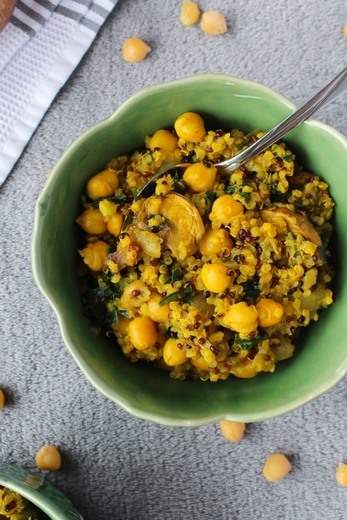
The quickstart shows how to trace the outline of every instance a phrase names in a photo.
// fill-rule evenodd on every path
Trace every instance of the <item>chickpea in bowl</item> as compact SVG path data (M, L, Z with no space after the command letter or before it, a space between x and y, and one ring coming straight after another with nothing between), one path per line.
M159 129L146 139L142 150L113 158L103 170L89 179L82 199L83 211L76 220L84 232L83 245L79 252L83 260L80 268L84 305L92 321L132 361L144 360L168 371L173 378L185 380L187 376L212 381L225 380L231 375L242 378L254 377L261 372L274 372L277 362L292 356L299 330L319 318L319 310L332 304L332 292L328 285L332 277L332 270L327 258L334 204L326 184L317 176L304 170L295 160L295 156L284 143L277 143L230 175L217 171L218 162L237 154L264 134L260 130L246 134L239 130L206 130L204 119L198 114L189 112L179 115L171 129ZM190 162L182 177L176 169L157 180L153 196L138 199L137 192L164 163L169 161Z
M250 136L256 128L266 132L292 111L293 105L277 93L259 84L228 76L211 74L192 77L147 88L134 95L109 118L89 130L67 150L53 170L38 200L32 249L33 269L36 281L56 312L66 346L90 382L102 393L129 412L141 418L172 425L198 425L225 419L243 422L259 421L291 411L328 390L342 378L346 371L345 321L344 316L347 304L345 271L341 261L347 249L347 243L343 231L347 210L341 188L347 153L346 139L334 129L316 121L308 121L287 136L282 146L285 153L289 150L303 169L330 189L321 191L310 179L311 188L326 195L327 212L335 201L331 254L338 284L324 288L323 305L311 302L312 308L304 318L307 324L320 306L327 306L320 314L319 320L308 327L299 327L297 314L288 314L288 295L280 295L282 280L251 301L255 309L262 296L282 305L288 325L303 331L296 340L288 332L287 337L295 346L295 355L280 362L269 360L277 368L271 373L261 373L264 366L256 367L257 377L237 377L231 372L226 380L211 384L212 370L207 372L207 381L201 381L198 367L191 368L193 356L184 350L192 376L185 379L169 377L166 370L160 370L151 363L130 363L122 349L130 347L125 336L123 345L120 330L117 347L116 330L106 336L92 324L82 301L80 267L84 257L79 254L89 243L87 235L99 236L98 232L82 232L76 221L88 207L81 208L81 195L85 194L88 182L104 170L119 170L114 158L128 157L147 146L153 156L148 140L159 130L169 131L178 140L183 139L173 133L174 122L184 113L193 112L202 118L207 133L222 129L223 137L233 129L239 129L242 135ZM222 223L210 216L213 204L227 195L242 206L241 216L227 224L226 232L234 244L242 246L240 264L232 253L228 291L234 286L239 292L234 297L219 298L220 292L205 297L207 276L201 276L204 252L202 236L194 245L198 275L188 263L191 253L178 261L187 264L186 276L195 277L192 299L202 294L213 312L212 320L217 333L224 332L235 337L258 330L272 334L272 327L259 326L259 313L257 309L250 323L255 330L239 331L225 323L228 309L222 307L214 317L216 305L245 303L243 280L237 272L249 279L252 273L243 272L253 265L249 252L258 259L254 241L241 240L239 225L254 238L265 239L253 231L276 229L276 237L266 237L273 247L279 228L293 259L296 245L304 248L303 241L313 243L303 254L313 257L314 236L303 235L303 223L297 221L296 209L285 207L281 213L271 214L272 206L260 208L254 200L253 180L249 179L251 188L248 202L243 195L250 189L236 181L237 193L225 193L231 183L219 182L225 186L206 190L217 191L217 197L206 202L205 196L193 190L183 178L185 203L194 204L203 222L203 236L210 228L224 235ZM114 230L123 225L129 208L142 232L152 233L161 240L159 268L168 240L165 217L160 235L147 226L161 226L160 217L169 197L178 193L173 191L156 193L160 204L154 214L150 197L143 202L130 199L135 190L129 190L124 201L111 200L122 215L114 218ZM177 259L167 245L172 261L163 277L159 283L181 285L182 280L171 280ZM322 222L310 222L325 245L319 226L330 223L328 214L324 213ZM130 284L139 280L135 264L132 271L124 267ZM224 264L222 257L208 252L205 258L216 264ZM142 318L146 315L122 316L123 308L118 300L119 320ZM252 276L260 275L262 284L272 284L273 274L267 279L257 268ZM115 190L124 190L129 181L117 174L118 185ZM286 172L282 182L296 176L286 173L294 161L283 161ZM276 210L293 201L276 199ZM153 320L158 335L163 336L163 325ZM177 375L185 363L168 368ZM330 305L329 294L325 290L334 290L334 303ZM139 189L136 171L131 188ZM269 263L260 253L262 268ZM204 332L201 325L198 339L191 342L195 345ZM326 267L317 265L317 277ZM198 145L193 142L191 146L195 157ZM254 225L250 221L252 211L256 213ZM93 207L100 211L98 196ZM159 181L156 190L167 189ZM167 296L173 293L172 287L166 287ZM138 349L134 352L142 356L146 351ZM115 249L103 253L118 253L116 242ZM229 143L223 153L234 148ZM224 338L210 344L223 344ZM292 284L296 291L299 277ZM282 355L288 357L291 346ZM180 321L174 317L176 330ZM130 309L124 301L125 313ZM199 137L200 144L208 137ZM310 290L315 291L317 281Z

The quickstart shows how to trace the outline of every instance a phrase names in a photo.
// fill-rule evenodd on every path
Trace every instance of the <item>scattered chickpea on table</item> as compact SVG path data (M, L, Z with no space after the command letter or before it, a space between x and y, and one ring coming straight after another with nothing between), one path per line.
M202 30L207 34L213 36L224 34L227 30L227 26L226 21L224 15L216 11L209 11L204 13L203 12L201 23L200 25Z
M140 39L136 37L132 37L124 41L123 46L123 59L128 62L132 63L141 61L150 53L151 49L145 42Z
M181 9L180 20L183 26L189 26L193 25L197 23L200 17L200 11L199 7L196 2L188 1L184 1L181 6Z
M221 432L225 439L232 443L240 441L243 438L245 430L245 423L226 420L222 420L220 423L220 428Z
M223 34L227 31L227 25L226 20L223 14L217 11L207 11L202 14L200 26L203 31L207 34L213 36ZM198 22L201 12L196 2L183 2L181 6L181 11L180 18L181 24L187 27L194 25Z
M286 456L280 453L272 453L267 459L263 468L263 477L270 482L275 482L284 478L290 472L292 467L290 462ZM245 423L226 420L222 420L219 424L221 432L225 439L233 443L240 441L243 438L246 426ZM342 485L347 485L347 464L339 464L335 479Z
M5 395L3 390L1 388L0 391L0 409L4 408L5 404Z
M59 469L61 465L61 456L57 448L53 445L49 444L44 444L39 450L36 455L35 459L37 467L42 470L55 471Z
M122 49L123 60L130 63L135 63L143 61L152 50L150 46L141 39L137 37L130 37L123 42ZM227 23L224 15L216 11L207 11L202 14L201 18L200 27L204 33L213 36L224 34L227 30ZM183 26L188 27L197 24L200 18L201 12L197 3L192 1L185 1L181 4L180 21Z
M347 464L345 463L339 463L338 466L336 473L336 481L342 486L347 487Z
M275 482L282 479L286 477L291 470L292 466L289 460L284 454L280 453L272 453L267 459L263 468L263 477L270 482Z

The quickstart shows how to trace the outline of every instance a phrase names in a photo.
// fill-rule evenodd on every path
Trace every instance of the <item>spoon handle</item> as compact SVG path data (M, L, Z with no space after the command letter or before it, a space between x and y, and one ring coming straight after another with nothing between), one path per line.
M287 133L309 118L313 114L321 108L326 106L339 96L346 92L347 88L347 66L331 81L323 88L302 105L302 106L291 114L257 141L242 152L233 158L219 163L225 172L232 172L266 148L282 138Z

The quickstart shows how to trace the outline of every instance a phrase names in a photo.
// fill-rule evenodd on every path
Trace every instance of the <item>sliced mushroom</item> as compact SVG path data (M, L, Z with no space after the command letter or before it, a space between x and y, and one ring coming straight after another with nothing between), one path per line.
M283 207L276 207L267 209L261 211L261 215L264 220L276 224L276 219L281 218L285 221L289 230L295 235L300 234L318 246L322 246L322 241L319 235L311 223L306 216L301 213L295 212L287 208Z
M313 174L302 170L294 175L287 178L289 186L294 189L297 188L301 188L308 183L312 181L313 175Z
M127 232L140 247L145 254L153 258L160 258L161 254L161 245L164 240L152 232L140 229L136 225L132 225L127 228Z
M135 244L131 244L127 246L120 249L115 252L108 254L108 258L118 265L119 269L129 266L134 266L138 263L139 257L139 248Z
M178 260L182 260L188 256L195 253L199 242L205 230L201 217L195 205L186 198L176 193L169 193L162 196L152 196L144 200L136 216L136 223L141 230L149 230L148 220L153 216L158 215L164 217L165 221L156 234L163 239L164 243Z

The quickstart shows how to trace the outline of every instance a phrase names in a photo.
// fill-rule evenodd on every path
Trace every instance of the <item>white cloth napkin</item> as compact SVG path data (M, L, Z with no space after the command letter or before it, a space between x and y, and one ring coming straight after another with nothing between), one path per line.
M10 21L0 34L0 185L4 182L58 91L64 84L92 43L98 31L118 0L19 0Z

